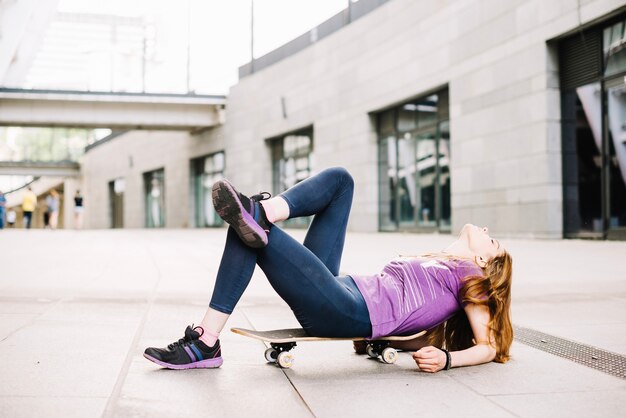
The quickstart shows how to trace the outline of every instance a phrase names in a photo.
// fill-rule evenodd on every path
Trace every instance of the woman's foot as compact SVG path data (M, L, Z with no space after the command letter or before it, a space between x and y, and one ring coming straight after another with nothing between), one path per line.
M197 327L187 326L184 337L164 348L156 348L150 347L145 350L144 357L153 362L163 367L170 369L214 368L220 367L223 363L219 339L213 347L209 347L199 339L203 332L202 327Z
M233 228L244 243L249 246L255 248L262 248L266 246L268 242L268 235L271 225L265 216L263 207L259 202L270 197L269 193L265 192L248 197L236 191L234 187L226 180L219 180L213 185L212 192L213 204L219 216Z

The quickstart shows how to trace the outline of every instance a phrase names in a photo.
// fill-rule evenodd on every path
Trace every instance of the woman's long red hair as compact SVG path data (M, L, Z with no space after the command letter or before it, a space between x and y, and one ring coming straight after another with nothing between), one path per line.
M494 361L504 363L510 359L509 351L513 340L513 331L510 316L510 307L512 268L512 257L505 251L491 260L482 268L483 276L470 276L465 278L461 291L461 297L464 302L487 306L490 313L490 321L488 325L492 337L495 342L496 354ZM443 323L431 330L428 335L428 344L443 347L451 351L463 350L476 344L473 338L473 333L464 310L460 310L457 314Z

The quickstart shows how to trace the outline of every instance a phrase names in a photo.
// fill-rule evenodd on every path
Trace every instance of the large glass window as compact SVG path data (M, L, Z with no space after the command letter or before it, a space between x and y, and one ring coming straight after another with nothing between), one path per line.
M564 236L571 237L613 238L626 239L626 83L626 18L622 17L602 27L590 29L591 33L598 33L601 39L596 48L589 51L585 66L580 63L576 68L576 52L569 53L565 45L577 41L574 37L563 41L561 53L562 89L562 109L563 127L562 136L564 199ZM599 71L583 73L580 69L595 69ZM572 74L583 74L580 80L573 78Z
M603 232L602 216L601 177L602 158L601 153L602 148L601 117L601 88L600 83L592 83L563 93L563 127L564 138L569 139L563 142L564 176L564 204L565 226L566 233L572 232L581 235L592 236Z
M416 188L418 196L417 200L418 206L418 217L417 221L418 225L422 226L437 227L437 218L435 210L435 192L437 185L437 140L436 131L428 130L430 131L417 135L417 152L415 158L416 176L418 183Z
M151 228L161 228L165 226L165 196L164 169L153 171L144 174L145 193L146 227Z
M388 231L403 230L450 230L450 184L449 163L450 159L449 142L448 104L447 89L401 105L378 115L379 159L379 229Z
M625 19L605 28L603 32L603 53L605 66L604 67L604 75L608 76L620 73L626 71L626 19Z
M608 226L610 231L619 230L626 233L626 83L622 80L614 80L606 85L607 111L607 140L607 157L608 209ZM621 236L626 239L626 234Z
M192 164L195 204L195 222L197 227L209 227L220 226L224 223L216 212L212 203L212 185L217 181L224 177L225 160L225 156L224 152L219 152L214 154L193 160Z
M397 229L396 209L397 181L397 170L396 159L397 155L396 146L397 141L395 135L387 135L379 138L379 203L379 228L384 231L392 231Z
M313 162L313 128L306 128L270 140L269 143L271 147L273 171L273 191L275 195L284 191L310 176L311 174ZM306 218L288 220L285 225L291 227L299 227L308 225L310 219Z
M619 21L605 28L603 32L603 48L605 67L604 73L606 77L604 84L606 103L606 138L605 151L606 157L607 210L608 232L610 238L611 234L626 240L626 16Z
M438 198L438 206L439 210L438 217L441 228L447 230L451 230L451 206L450 165L450 140L449 121L444 121L439 124L438 162L438 175L440 191Z

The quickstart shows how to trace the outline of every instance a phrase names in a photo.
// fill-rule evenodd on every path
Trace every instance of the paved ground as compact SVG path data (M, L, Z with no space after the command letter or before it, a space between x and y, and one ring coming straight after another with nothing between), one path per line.
M264 344L225 331L222 338L226 363L218 370L172 371L160 369L141 356L146 345L164 346L180 337L186 324L200 321L210 295L226 231L222 230L0 231L0 416L12 417L173 416L271 417L478 416L482 417L623 416L626 397L626 381L516 342L512 348L513 359L505 365L495 363L431 374L418 372L409 355L402 352L396 365L386 365L354 354L349 342L304 343L295 350L296 364L286 372L263 361ZM514 257L513 323L626 355L626 242L503 240ZM352 234L348 237L342 270L347 273L375 273L393 256L441 249L453 238L443 235L384 234ZM287 306L276 295L258 271L228 325L264 329L297 325ZM302 231L292 231L301 239Z

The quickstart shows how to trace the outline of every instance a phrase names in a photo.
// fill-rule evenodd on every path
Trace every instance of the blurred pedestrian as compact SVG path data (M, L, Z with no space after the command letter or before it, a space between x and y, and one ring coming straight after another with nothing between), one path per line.
M74 198L75 208L74 206L75 224L75 228L78 229L82 229L82 221L84 209L83 202L83 198L80 192L80 190L77 190Z
M59 212L60 200L58 192L53 188L50 193L46 198L47 210L49 218L49 227L52 229L56 229L58 224L58 218Z
M7 223L9 227L9 228L13 228L15 224L16 220L16 213L12 208L8 210L6 214Z
M30 186L28 188L23 197L22 206L24 223L24 227L27 229L31 228L32 219L32 215L37 205L37 197Z
M5 210L6 206L6 198L3 193L4 192L0 191L0 229L4 229Z

